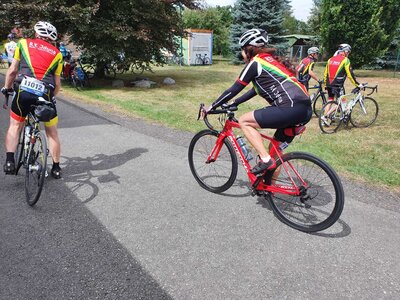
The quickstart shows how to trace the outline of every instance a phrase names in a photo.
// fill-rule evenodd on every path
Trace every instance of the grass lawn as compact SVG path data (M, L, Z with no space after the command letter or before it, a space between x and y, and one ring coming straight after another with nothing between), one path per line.
M359 82L367 82L371 85L378 84L378 93L371 96L379 102L379 115L377 121L369 128L363 128L341 127L337 133L329 135L321 134L315 116L310 122L305 133L294 141L287 151L296 150L306 151L315 154L330 163L341 176L345 176L360 181L387 187L400 193L400 113L398 107L398 98L400 94L400 75L393 79L393 72L383 71L355 70ZM80 101L103 105L106 109L141 118L161 123L174 128L194 132L205 128L204 122L196 121L199 103L203 102L208 104L215 100L220 94L234 82L243 66L234 66L225 61L218 61L213 66L183 67L176 66L154 67L153 73L147 72L142 75L157 83L157 87L149 89L127 87L123 88L111 88L111 82L93 82L95 87L79 92L65 85L61 88L64 96L70 96ZM262 98L257 97L241 105L237 115L268 105ZM175 79L177 84L170 86L161 84L166 76ZM135 75L129 74L124 74L118 77L128 83L134 79ZM323 67L318 65L315 70L318 75L322 77ZM347 91L351 90L351 86L347 84Z

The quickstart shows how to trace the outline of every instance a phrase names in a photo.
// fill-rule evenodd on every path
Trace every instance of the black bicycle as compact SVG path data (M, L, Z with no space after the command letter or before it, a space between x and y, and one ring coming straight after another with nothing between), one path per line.
M314 114L318 117L319 117L322 107L327 103L326 94L327 93L323 90L322 85L323 81L318 81L318 84L314 86L309 88L309 90L316 89L316 92L310 95L310 98L312 102L312 106Z
M55 107L53 103L48 101L41 97L39 97L36 103L26 117L23 129L20 134L17 149L15 152L15 160L16 166L15 175L18 175L18 173L21 168L25 169L25 193L27 203L31 206L35 205L39 199L44 185L44 181L47 176L47 157L48 153L46 137L40 130L40 121L49 121L54 115L55 111ZM8 105L8 96L6 96L5 104L3 106L5 109Z

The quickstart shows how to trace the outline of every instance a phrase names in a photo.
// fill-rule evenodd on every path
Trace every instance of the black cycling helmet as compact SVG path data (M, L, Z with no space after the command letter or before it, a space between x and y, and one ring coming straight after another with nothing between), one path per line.
M241 48L246 47L244 46L251 45L257 47L261 47L265 46L268 42L268 35L266 31L262 29L250 29L243 33L239 40L239 44Z

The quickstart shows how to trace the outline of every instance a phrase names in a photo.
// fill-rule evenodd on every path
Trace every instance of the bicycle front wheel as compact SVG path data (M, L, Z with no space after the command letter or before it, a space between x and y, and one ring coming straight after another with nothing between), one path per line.
M367 127L373 124L377 118L379 109L376 100L370 97L365 97L357 102L352 109L350 116L350 120L351 124L355 127Z
M216 193L224 192L232 186L237 176L238 166L237 158L233 146L225 139L220 147L219 153L216 144L219 135L217 132L210 130L203 130L194 136L190 144L188 154L189 163L191 171L197 182L206 190ZM210 161L208 157L213 153L213 157ZM215 150L216 154L212 151Z
M279 159L277 162L277 167L274 172L266 181L267 184L274 185L281 187L287 187L288 190L293 189L293 181L300 191L299 195L275 194L268 196L272 209L279 220L293 228L306 232L314 232L326 229L333 225L341 215L344 205L344 191L340 179L336 173L327 163L313 155L301 152L286 153L282 158L289 172L280 167L282 163Z
M25 180L25 190L27 203L31 206L35 205L39 199L43 188L47 165L47 146L46 139L40 131L37 135L35 143L32 145L31 143L31 149L29 153L27 164Z
M343 119L343 115L344 115L340 105L339 106L337 101L331 101L327 103L326 103L321 110L319 118L319 126L322 132L329 134L336 132L340 126Z

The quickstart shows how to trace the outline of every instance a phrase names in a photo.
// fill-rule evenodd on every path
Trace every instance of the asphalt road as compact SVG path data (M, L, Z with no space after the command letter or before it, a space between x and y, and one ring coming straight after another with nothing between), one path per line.
M390 192L344 181L346 199L344 211L339 221L327 231L311 235L294 230L278 221L262 200L248 195L242 170L236 184L224 195L216 195L203 190L194 180L188 167L187 150L192 134L173 130L138 120L127 118L103 111L99 107L69 101L58 100L60 136L62 140L62 166L64 171L62 180L47 179L41 199L33 209L24 202L23 176L0 176L0 299L400 299L400 219L399 196ZM9 115L3 110L0 114L0 140L3 141ZM4 163L5 154L1 155L0 164Z

